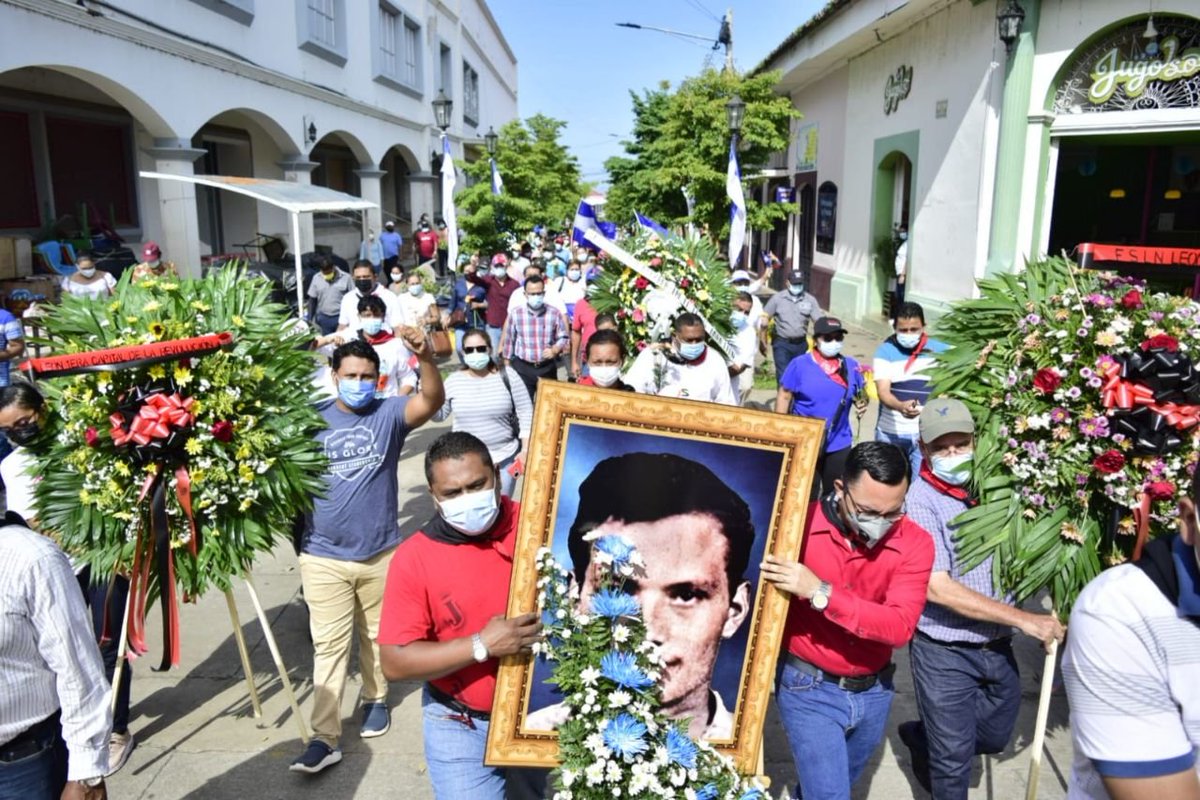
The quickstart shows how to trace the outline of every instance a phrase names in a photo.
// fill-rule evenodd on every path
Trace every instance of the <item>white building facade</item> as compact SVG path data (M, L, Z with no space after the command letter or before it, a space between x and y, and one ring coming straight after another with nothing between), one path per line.
M242 246L263 234L284 239L290 249L306 253L319 246L352 260L366 228L379 231L385 220L395 220L409 247L411 226L423 214L440 218L439 166L441 130L434 126L432 102L441 90L453 103L449 140L457 162L481 157L484 132L517 117L517 61L484 0L130 0L76 3L69 0L0 0L0 142L9 179L0 206L0 235L34 234L67 215L108 222L130 244L154 240L181 269L197 274L205 256L256 251ZM361 219L346 215L304 215L299 242L292 242L285 213L241 195L137 177L141 170L185 174L222 174L319 184L376 202L381 207Z
M790 36L756 69L783 71L778 89L802 112L788 156L789 183L796 187L801 212L791 225L785 250L798 266L811 272L811 285L835 312L868 325L885 324L896 229L909 230L907 299L919 301L934 318L955 300L971 297L978 277L1019 268L1027 258L1073 250L1084 241L1150 248L1200 248L1200 20L1197 0L1149 5L1117 0L1018 0L1024 19L1010 50L999 36L998 15L1010 7L1010 0L835 0Z

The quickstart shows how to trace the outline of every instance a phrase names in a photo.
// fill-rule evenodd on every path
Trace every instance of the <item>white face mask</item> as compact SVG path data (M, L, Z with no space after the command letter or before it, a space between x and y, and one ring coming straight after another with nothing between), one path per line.
M840 354L844 346L844 342L838 340L832 341L818 340L818 349L821 354L827 358L832 358Z
M499 504L495 487L464 494L445 500L437 501L440 513L449 525L462 533L471 536L483 534L491 528L499 515Z
M916 333L897 333L896 338L899 345L906 349L913 349L919 344L923 333L918 332Z
M92 267L93 268L80 268L79 271L80 275L85 278L92 278L96 272L96 268Z
M973 461L973 452L952 456L931 456L930 461L931 470L935 476L949 484L956 486L961 486L969 480L971 473L971 465Z
M608 387L614 385L620 377L621 369L619 366L593 366L589 365L589 375L595 384L601 387Z

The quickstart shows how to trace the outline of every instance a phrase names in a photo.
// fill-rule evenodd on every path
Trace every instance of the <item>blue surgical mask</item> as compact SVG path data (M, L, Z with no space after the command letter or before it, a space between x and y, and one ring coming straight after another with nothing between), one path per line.
M678 345L678 354L685 360L692 361L700 357L705 351L706 343L702 342L680 342Z
M739 311L734 311L731 318L733 326L736 330L741 330L745 329L749 322L747 314Z
M376 386L374 381L370 381L346 379L339 379L337 385L338 395L344 404L353 409L361 409L366 407L375 397Z
M789 284L788 291L794 296L801 296L804 292L804 286L801 284Z
M966 453L954 456L931 456L930 461L931 469L935 476L951 485L960 486L966 483L970 478L973 459L973 453Z
M366 318L361 320L361 328L364 333L369 336L375 336L379 334L382 329L383 321L381 318Z
M450 526L462 533L471 536L483 534L491 528L499 515L499 504L495 487L459 495L451 499L437 501L440 514Z
M504 277L507 273L506 268L501 266L491 268L491 273L493 277L498 278Z
M827 358L832 358L838 356L842 351L845 342L837 340L830 341L818 340L818 349L821 354Z
M545 299L544 295L527 295L526 300L530 309L535 310L541 309L545 303Z
M896 338L899 345L906 349L914 349L920 342L922 335L921 333L897 333Z
M408 286L408 291L412 296L417 297L421 296L425 290L421 284L412 284Z
M464 355L464 362L470 369L481 370L485 368L491 360L491 356L487 352L477 353L473 352Z
M567 271L567 276L569 280L574 282L580 280L582 274L579 269L571 269Z

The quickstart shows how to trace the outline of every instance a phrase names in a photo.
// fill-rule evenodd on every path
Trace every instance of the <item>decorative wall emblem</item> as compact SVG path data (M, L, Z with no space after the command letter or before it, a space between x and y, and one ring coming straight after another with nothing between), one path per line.
M898 109L900 101L908 97L911 89L913 74L912 66L901 65L894 74L889 76L884 89L884 106L885 114L891 114Z

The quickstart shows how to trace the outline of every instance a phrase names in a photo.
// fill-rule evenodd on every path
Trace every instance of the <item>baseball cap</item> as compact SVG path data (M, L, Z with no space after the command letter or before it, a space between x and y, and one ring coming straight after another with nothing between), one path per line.
M142 253L143 259L153 259L161 257L161 251L158 245L155 242L151 241L145 244Z
M965 404L956 399L941 397L927 401L919 418L919 434L921 441L929 443L948 433L961 433L974 435L975 427L972 416Z
M751 281L751 276L745 269L739 269L733 271L730 278L731 282L746 281Z
M395 227L394 226L394 222L390 220L389 220L385 222L385 227L390 229Z
M494 266L501 265L505 266L508 264L508 260L506 256L502 253L497 253L492 257L491 264Z
M788 282L794 284L803 284L805 281L804 273L800 271L795 271L788 273Z
M845 332L840 319L826 316L819 319L814 323L814 336L821 336Z

